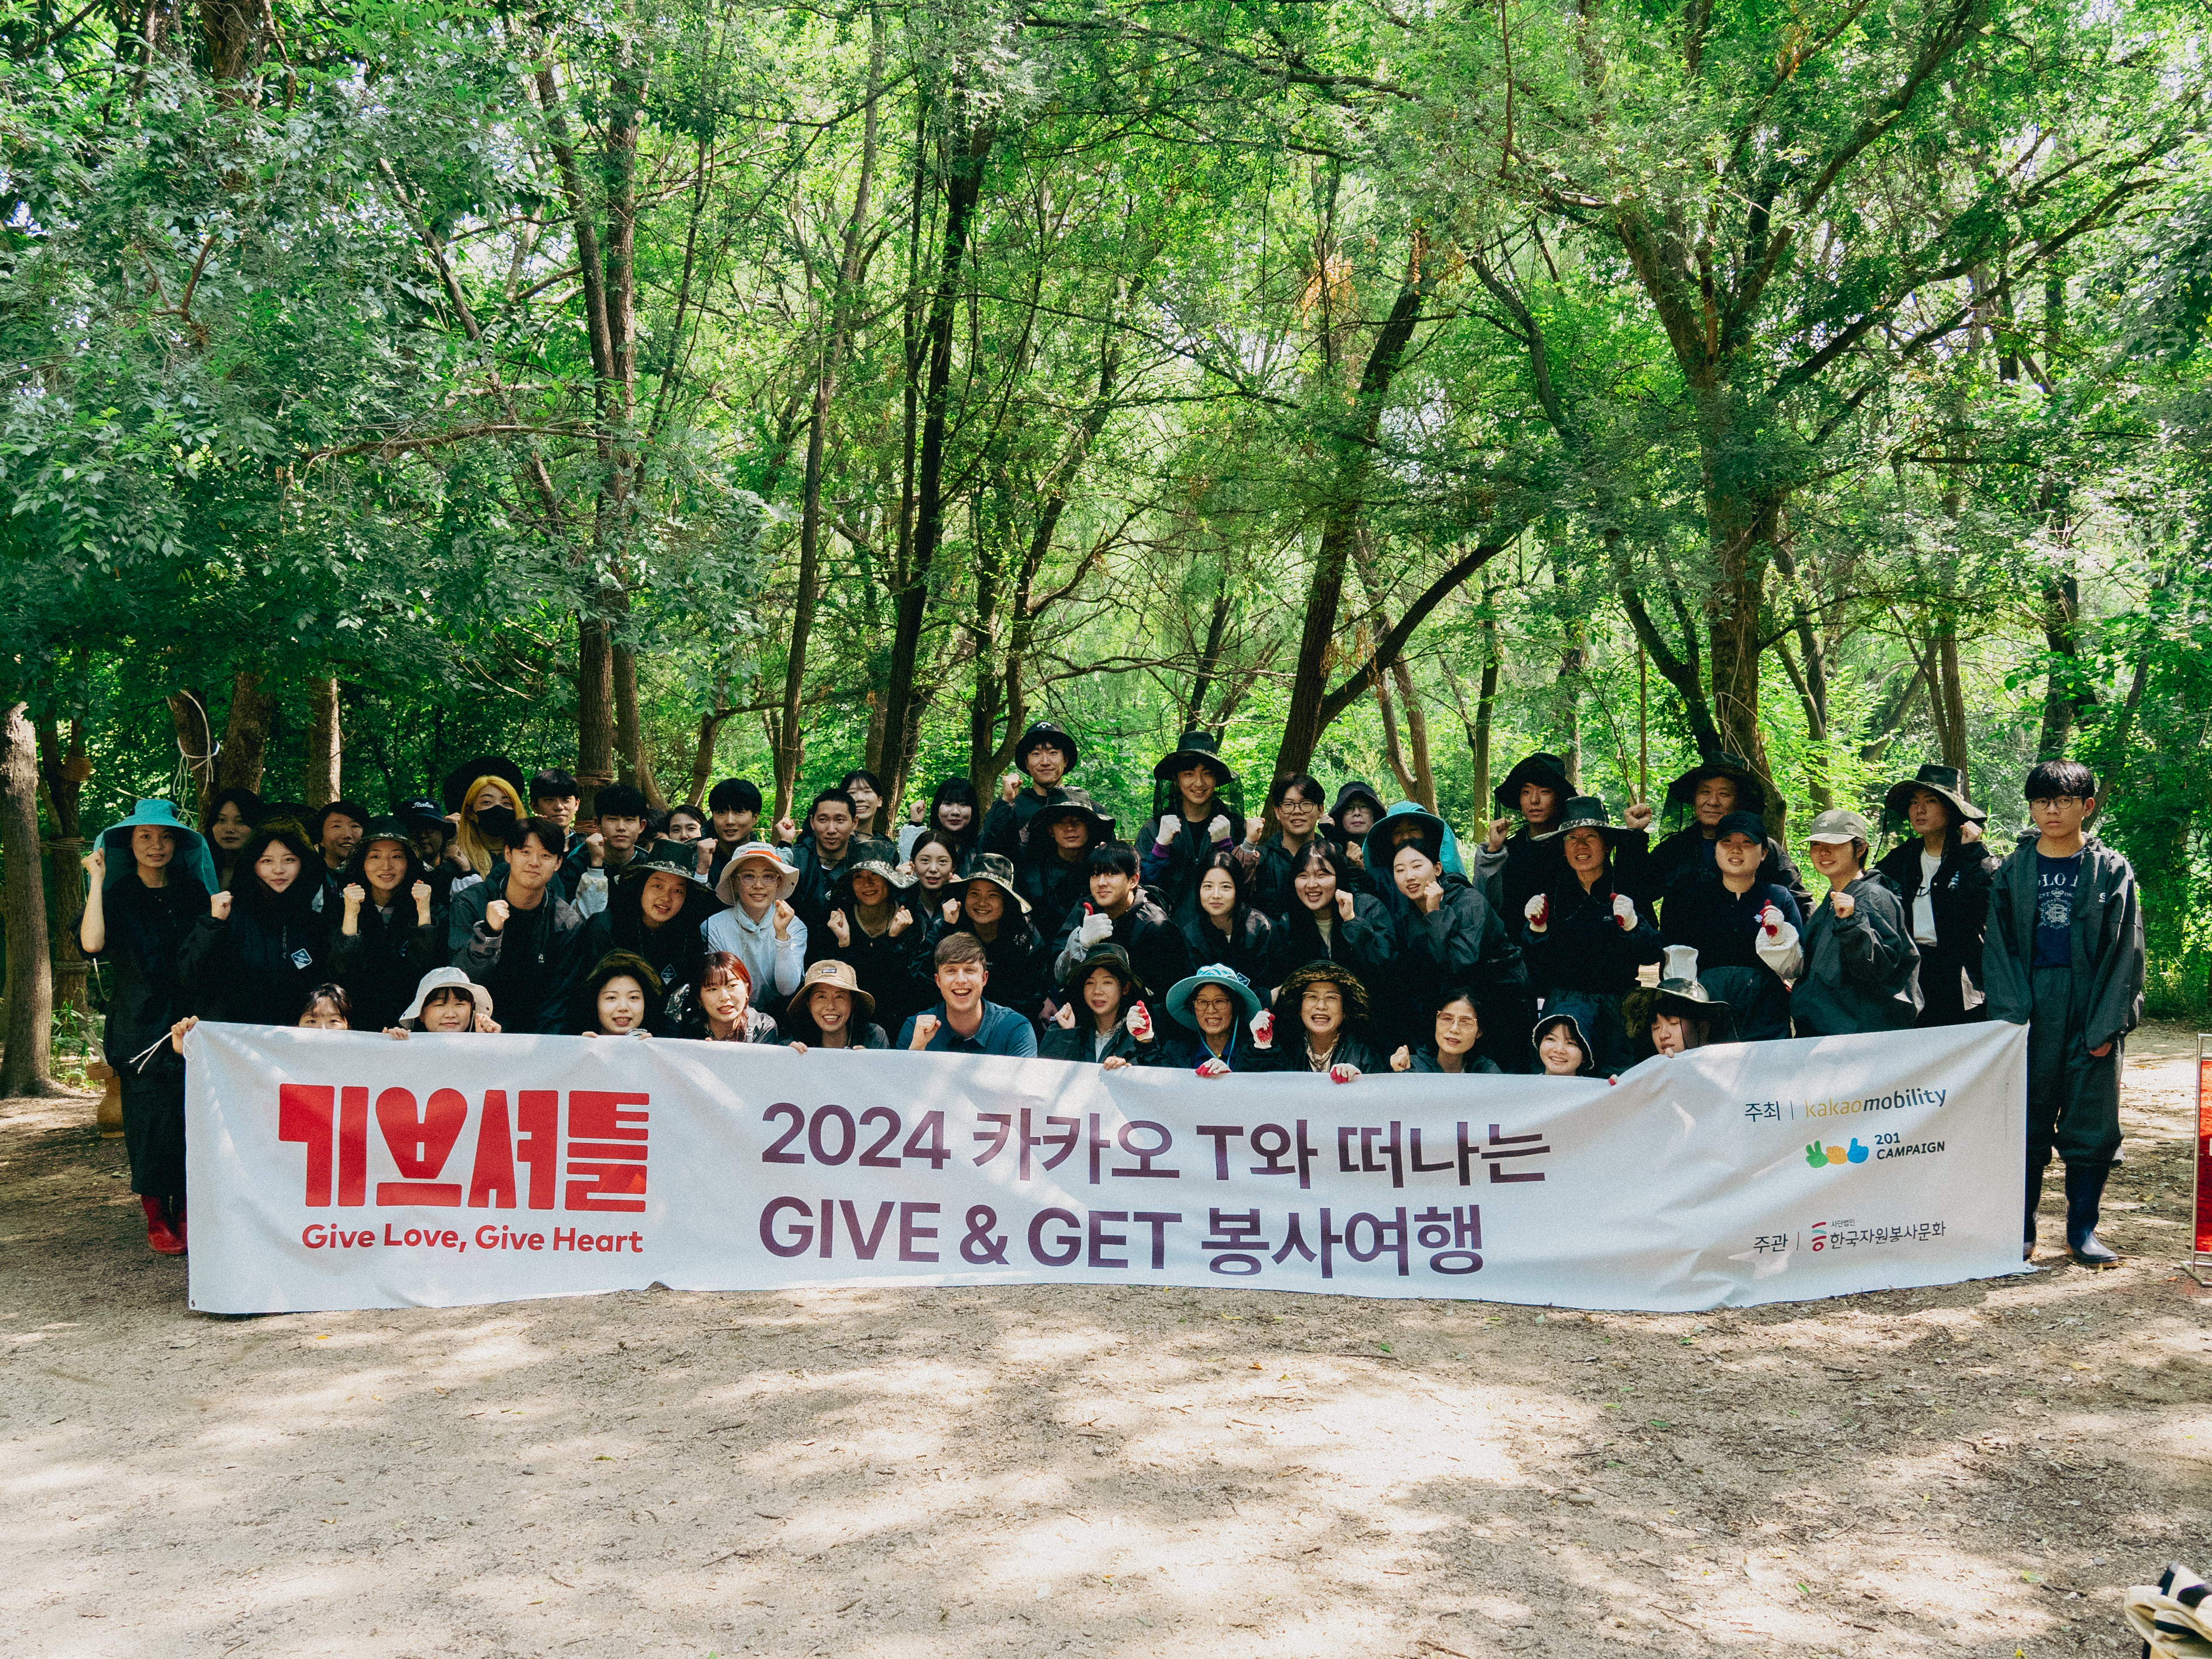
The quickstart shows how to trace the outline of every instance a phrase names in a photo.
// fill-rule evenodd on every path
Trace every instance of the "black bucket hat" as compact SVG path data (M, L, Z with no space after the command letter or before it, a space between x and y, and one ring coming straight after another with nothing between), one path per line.
M1187 729L1179 738L1176 749L1156 763L1152 775L1158 781L1172 783L1177 773L1194 764L1204 764L1214 775L1218 787L1224 790L1237 782L1234 773L1219 757L1218 740L1209 732L1199 728Z
M917 878L899 869L899 860L895 843L881 838L866 836L854 845L851 854L836 871L832 884L833 891L849 892L852 878L859 873L874 873L884 879L895 891L914 885Z
M1089 801L1071 796L1048 801L1030 815L1026 828L1030 843L1033 845L1040 836L1048 836L1053 824L1060 819L1072 817L1083 821L1090 833L1092 846L1112 838L1113 822L1101 815Z
M1554 1027L1565 1025L1583 1057L1576 1076L1593 1076L1595 1072L1595 1057L1591 1043L1574 1015L1565 1012L1554 1012L1541 1017L1532 1030L1529 1041L1531 1055L1535 1058L1539 1073L1542 1071L1540 1048L1542 1039Z
M1144 989L1135 973L1128 953L1123 946L1106 940L1090 946L1083 957L1060 976L1060 983L1062 990L1077 994L1092 969L1104 968L1116 974L1130 991L1141 996Z
M1066 757L1066 769L1072 772L1079 763L1079 751L1076 740L1059 724L1050 720L1041 720L1031 723L1024 732L1015 747L1014 757L1017 766L1025 774L1030 770L1026 761L1032 751L1041 747L1056 747Z
M1735 784L1737 791L1736 808L1764 815L1766 799L1766 786L1741 756L1719 751L1679 775L1668 786L1667 800L1671 806L1693 807L1697 783L1709 778L1725 777Z
M1519 792L1524 784L1533 783L1553 791L1563 799L1574 794L1575 787L1566 775L1565 761L1559 755L1540 751L1528 756L1516 763L1493 791L1493 799L1500 811L1516 814L1520 811Z
M623 884L638 883L656 873L675 874L682 877L691 885L705 893L713 894L714 885L697 870L694 860L678 858L674 854L657 850L633 859L613 874L613 884Z
M1368 805L1374 817L1379 820L1388 810L1377 793L1364 781L1352 780L1340 787L1329 810L1328 817L1334 823L1340 828L1344 813L1352 804L1363 801Z
M1624 1025L1629 1036L1648 1041L1652 1018L1662 1012L1706 1023L1711 1042L1731 1042L1736 1040L1732 1012L1728 1003L1713 997L1697 978L1698 952L1692 946L1670 945L1665 947L1660 981L1656 988L1640 988L1629 994L1623 1002Z
M1959 768L1931 764L1920 767L1913 779L1893 783L1885 796L1885 815L1902 822L1905 818L1913 793L1923 791L1937 795L1952 806L1956 822L1986 823L1988 814L1967 797L1965 777Z
M1030 902L1017 889L1012 863L1002 854L987 852L976 854L964 874L956 875L952 884L962 889L962 902L964 907L964 890L971 882L984 881L1000 888L1021 913L1026 915L1030 909Z
M377 815L368 818L357 848L364 850L373 842L381 840L398 842L412 852L412 830L406 819L396 815Z

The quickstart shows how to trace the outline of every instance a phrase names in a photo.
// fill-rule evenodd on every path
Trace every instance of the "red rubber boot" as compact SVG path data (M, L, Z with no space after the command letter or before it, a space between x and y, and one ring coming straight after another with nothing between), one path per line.
M188 1249L185 1201L180 1194L170 1206L170 1216L172 1225L181 1247Z
M184 1240L172 1226L161 1200L153 1195L142 1195L142 1204L147 1220L147 1237L149 1246L156 1253L169 1255L183 1254L186 1247Z

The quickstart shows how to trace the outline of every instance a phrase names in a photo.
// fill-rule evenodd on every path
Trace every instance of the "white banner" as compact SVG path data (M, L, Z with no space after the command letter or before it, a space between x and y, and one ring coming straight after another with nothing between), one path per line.
M217 1313L469 1304L645 1287L732 1291L820 1285L1061 1282L1249 1285L1280 1290L1680 1312L2018 1273L2027 1031L2008 1024L1719 1047L1642 1065L1617 1083L1520 1077L1226 1077L991 1058L571 1037L378 1035L201 1024L187 1041L191 1305Z

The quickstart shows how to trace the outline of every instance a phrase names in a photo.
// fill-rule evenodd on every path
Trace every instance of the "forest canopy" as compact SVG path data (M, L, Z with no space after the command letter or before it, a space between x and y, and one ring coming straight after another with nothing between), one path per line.
M0 5L0 346L11 392L0 422L0 666L11 790L37 799L52 937L73 932L82 838L149 794L198 805L224 785L386 807L486 751L693 804L721 776L754 778L777 814L861 764L897 799L959 774L994 791L1028 721L1054 718L1085 744L1081 782L1127 826L1151 810L1151 765L1191 725L1216 732L1255 813L1273 777L1363 778L1474 830L1514 758L1545 748L1619 812L1703 755L1739 754L1767 779L1776 830L1831 805L1866 807L1923 761L1961 768L2006 848L2038 757L2086 760L2106 791L2103 830L2144 878L2154 1012L2201 1008L2212 954L2207 883L2212 215L2203 11L2163 0L1687 0L1678 5L1380 1L610 0L557 9L410 0L95 0ZM37 879L38 851L13 837L8 880Z

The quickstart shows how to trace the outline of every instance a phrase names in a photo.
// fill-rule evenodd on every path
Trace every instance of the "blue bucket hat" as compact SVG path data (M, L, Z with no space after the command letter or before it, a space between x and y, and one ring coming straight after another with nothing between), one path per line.
M1224 963L1209 963L1172 986L1164 1000L1171 1017L1183 1025L1196 1029L1189 1010L1196 992L1208 985L1220 987L1242 1006L1243 1020L1248 1022L1261 1012L1260 1000L1245 975Z
M1368 831L1362 844L1367 867L1387 881L1389 874L1385 848L1389 842L1396 839L1401 825L1409 820L1419 825L1423 832L1418 842L1445 872L1466 877L1455 836L1449 825L1441 818L1413 801L1401 801L1390 806ZM1385 860L1380 866L1375 861L1379 858Z
M205 840L199 831L179 817L177 805L165 799L139 799L130 816L116 822L100 835L99 844L107 854L103 893L136 866L131 850L131 831L139 827L155 827L170 831L177 843L173 866L196 878L210 895L218 888L214 864Z

